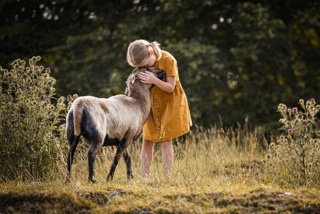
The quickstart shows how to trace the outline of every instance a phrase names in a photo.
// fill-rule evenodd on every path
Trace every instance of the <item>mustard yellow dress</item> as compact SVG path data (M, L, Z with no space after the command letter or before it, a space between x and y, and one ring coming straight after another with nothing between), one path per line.
M176 77L176 85L174 90L172 93L168 93L162 90L156 86L152 88L151 93L152 110L143 128L143 138L150 141L156 142L160 142L165 141L176 138L185 134L189 132L192 122L189 108L187 98L181 84L179 77L177 63L176 59L168 52L162 50L162 57L157 61L154 67L162 69L166 72L166 77Z

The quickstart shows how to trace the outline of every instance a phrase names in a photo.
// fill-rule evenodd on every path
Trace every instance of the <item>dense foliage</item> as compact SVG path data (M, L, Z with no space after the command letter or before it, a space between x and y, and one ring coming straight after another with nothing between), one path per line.
M1 141L0 160L0 181L10 180L20 178L21 180L30 179L37 179L41 180L47 178L47 175L56 171L59 162L64 160L67 146L65 143L65 125L63 125L65 119L66 111L73 98L69 97L68 99L61 97L57 100L55 98L55 84L56 80L50 76L50 69L36 64L41 57L32 57L27 65L25 60L18 59L13 62L10 70L5 69L0 67L0 99L1 103L0 108L0 137Z
M38 55L42 56L44 63L51 67L52 74L57 80L57 95L77 94L84 95L108 96L124 92L126 78L131 69L126 62L126 48L131 41L140 38L159 41L164 49L168 50L177 58L179 65L180 77L189 99L194 124L209 126L216 123L222 118L224 124L242 123L247 119L254 124L269 127L273 125L278 126L276 110L278 103L283 102L291 105L301 98L307 99L318 96L319 88L320 28L319 1L288 0L284 1L229 1L202 1L186 0L182 1L144 0L111 0L107 1L97 0L77 1L65 0L47 1L25 0L6 0L0 2L0 65L4 66L16 59Z

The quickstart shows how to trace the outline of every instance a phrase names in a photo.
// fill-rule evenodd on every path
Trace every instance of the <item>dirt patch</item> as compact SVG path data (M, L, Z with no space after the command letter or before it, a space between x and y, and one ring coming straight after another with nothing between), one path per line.
M62 195L47 194L43 194L40 193L36 194L24 195L12 194L4 195L0 195L0 213L43 213L54 212L61 213L62 211L65 213L76 213L89 210L91 207L87 202L77 199L76 200L68 195L60 194Z
M315 195L307 194L309 195L296 194L288 192L261 192L257 190L244 195L234 197L230 196L222 198L215 198L216 206L222 207L233 206L238 211L245 213L319 213L320 209L320 197Z
M0 213L94 213L98 212L117 213L194 213L319 213L320 207L320 195L313 193L297 193L274 191L268 191L264 189L257 189L242 195L230 193L220 192L191 194L175 192L166 194L150 195L141 195L135 192L127 191L119 189L114 189L107 191L82 191L68 194L64 193L48 193L20 194L4 194L0 195Z
M311 194L307 194L284 192L269 192L257 189L257 190L241 195L235 195L231 193L225 193L221 192L200 194L180 195L165 196L166 199L170 199L174 204L174 201L183 198L190 203L201 208L209 213L219 211L219 213L267 213L320 213L320 196Z

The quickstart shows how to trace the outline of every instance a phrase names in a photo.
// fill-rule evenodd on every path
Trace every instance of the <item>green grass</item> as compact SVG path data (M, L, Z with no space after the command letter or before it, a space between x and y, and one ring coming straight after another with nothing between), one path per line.
M278 186L264 166L264 159L267 152L259 146L265 142L254 132L235 130L223 130L216 127L206 130L199 128L188 135L185 141L179 140L174 143L175 157L174 167L170 175L166 177L161 176L161 150L158 144L155 148L155 155L150 178L142 179L139 174L139 156L141 148L141 140L135 142L129 150L133 160L134 180L127 181L124 161L121 159L112 182L106 182L106 177L108 173L115 150L111 148L105 148L99 153L96 163L96 175L98 182L93 184L87 182L88 173L86 156L88 145L82 142L75 155L75 162L73 166L71 183L65 185L65 177L66 173L65 162L59 163L56 172L44 182L23 181L22 178L13 182L0 183L0 213L317 213L320 209L319 187L298 187L286 188Z

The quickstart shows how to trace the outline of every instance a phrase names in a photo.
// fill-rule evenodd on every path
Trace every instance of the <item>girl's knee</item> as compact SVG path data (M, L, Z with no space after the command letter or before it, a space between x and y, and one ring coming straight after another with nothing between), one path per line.
M166 150L172 149L173 148L172 144L172 140L168 140L170 141L165 141L161 142L161 147Z
M146 152L148 155L153 152L153 148L154 142L146 140L143 140L142 149L142 155L146 155Z

